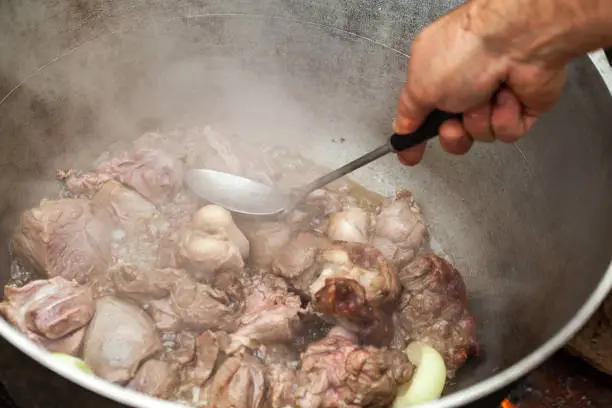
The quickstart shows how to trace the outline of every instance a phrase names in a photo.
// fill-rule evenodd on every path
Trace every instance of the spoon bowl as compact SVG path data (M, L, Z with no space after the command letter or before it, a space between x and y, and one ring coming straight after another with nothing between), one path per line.
M192 169L185 174L185 181L189 188L199 197L235 213L254 216L265 216L278 215L284 212L289 205L290 200L288 195L283 194L272 187L250 179L228 173L207 169Z

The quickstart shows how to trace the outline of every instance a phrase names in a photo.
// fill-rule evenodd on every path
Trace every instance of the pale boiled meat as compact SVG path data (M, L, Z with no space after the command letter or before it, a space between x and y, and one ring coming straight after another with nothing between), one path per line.
M156 398L165 399L172 396L180 381L179 372L179 367L168 362L154 359L149 359L140 368L133 379L128 383L127 387Z
M108 269L108 273L113 283L116 293L125 298L126 297L139 302L146 302L152 299L162 299L168 297L178 281L184 278L188 278L187 272L183 270L171 268L155 269L144 268L133 264L119 262Z
M380 250L386 258L399 268L414 258L427 239L428 235L424 219L420 208L409 191L405 190L397 193L393 199L388 199L383 202L381 209L375 220L375 228L371 243Z
M272 266L272 272L277 275L287 279L295 288L307 294L309 287L316 277L317 269L315 264L317 259L317 255L321 250L330 246L331 242L324 236L311 232L298 232L292 236L290 240L277 254L274 258Z
M119 262L108 269L108 276L114 293L123 298L131 299L140 305L152 317L158 330L180 330L183 323L172 306L170 299L170 294L177 282L184 278L188 278L187 272L183 270L174 268L154 269L145 268L127 263Z
M297 371L283 364L275 363L267 365L265 374L268 385L267 400L267 408L282 408L294 406L297 388Z
M207 403L206 407L215 408L260 408L264 406L266 387L265 368L259 360L249 355L244 355L240 357L233 356L224 361L208 384L204 393Z
M112 246L112 253L115 260L131 263L146 268L155 266L157 262L160 241L171 227L163 215L152 203L135 191L116 181L112 180L104 184L92 199L92 205L100 212L106 212L114 222Z
M165 343L164 346L166 347L165 356L165 360L179 365L183 365L192 361L195 356L197 337L194 333L188 332L182 332L176 333L171 332L163 334L169 338L170 346Z
M83 352L84 361L97 375L113 383L124 384L134 377L141 363L158 352L162 350L162 343L153 321L144 311L135 305L111 296L101 297L96 302L96 313L90 324L85 340Z
M183 378L183 381L195 386L202 386L209 378L213 373L216 367L221 352L220 340L223 344L225 338L219 339L219 337L223 337L222 333L218 335L211 331L205 331L196 339L195 352L195 360L192 366L186 368Z
M413 367L404 352L398 350L365 346L359 346L351 335L339 330L332 330L327 337L310 345L302 356L300 369L297 374L297 387L293 394L294 402L289 405L307 408L321 408L354 407L384 408L389 406L395 398L399 386L409 381L413 372ZM292 393L285 391L285 396Z
M153 319L158 330L165 331L177 331L182 330L184 326L182 321L172 304L171 297L159 299L148 299L145 301L140 301L143 308L147 313Z
M215 289L205 284L199 283L188 277L184 277L176 282L170 296L171 306L181 320L184 327L188 328L206 330L206 329L217 330L232 331L237 325L236 321L238 304L233 303L230 299L224 292Z
M429 344L440 352L444 358L447 368L448 376L453 377L457 369L464 364L468 357L478 352L478 344L476 338L476 326L474 318L468 310L467 293L464 282L460 274L449 262L434 254L427 254L417 258L403 268L399 273L399 279L404 289L398 311L399 317L396 321L404 335L412 341L417 340Z
M283 221L260 221L256 222L249 220L243 220L237 219L238 227L242 230L249 241L250 245L250 250L249 263L255 267L264 268L269 268L275 257L284 246L288 243L291 238L292 231L290 225Z
M64 183L68 191L77 196L89 196L101 189L104 184L110 180L116 180L127 185L154 203L165 203L173 199L182 187L184 174L183 163L179 160L159 149L146 147L135 149L128 153L112 159L99 165L96 171L80 174L74 170L58 171L58 179Z
M262 278L256 277L244 288L245 294L245 307L238 321L238 329L234 332L234 336L246 338L264 344L283 343L291 340L299 323L299 314L302 310L300 297L288 292L284 282L274 280L274 277Z
M368 243L372 226L372 215L359 207L352 207L335 213L330 216L327 232L327 236L334 241L341 241L361 243Z
M220 235L225 236L238 248L241 255L244 260L248 258L250 250L250 245L248 240L244 234L236 225L231 212L217 205L210 204L202 207L192 216L191 227L212 235Z
M104 273L111 261L111 240L112 224L106 215L95 211L88 199L61 199L59 200L43 200L38 207L25 211L21 216L19 225L11 240L12 253L26 268L30 268L41 276L50 278L58 276L84 284L91 278Z
M75 355L80 348L86 327L94 315L94 302L91 290L87 287L79 285L75 282L66 280L60 276L46 280L35 280L20 288L10 287L5 287L5 300L0 303L0 314L29 338L51 351Z
M227 235L221 231L213 234L194 229L184 229L179 234L176 259L179 266L186 269L199 281L221 287L215 282L222 281L228 284L232 283L232 277L238 277L243 270L245 264L239 248Z

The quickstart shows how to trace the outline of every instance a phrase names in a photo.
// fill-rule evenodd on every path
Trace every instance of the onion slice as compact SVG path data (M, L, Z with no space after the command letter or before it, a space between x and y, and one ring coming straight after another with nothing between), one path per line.
M413 342L406 348L405 352L410 360L416 367L415 371L410 381L400 387L392 408L402 408L412 406L417 406L440 398L446 381L446 369L444 361L440 353L430 346L420 342Z
M57 359L88 374L94 375L93 371L87 365L84 361L78 358L71 355L59 353L53 353L52 356Z

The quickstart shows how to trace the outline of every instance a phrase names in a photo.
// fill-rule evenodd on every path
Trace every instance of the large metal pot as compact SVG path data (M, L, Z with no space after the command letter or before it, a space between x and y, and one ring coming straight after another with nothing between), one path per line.
M336 166L373 147L388 135L398 92L404 79L411 40L422 27L460 2L453 0L432 1L424 0L210 0L206 1L104 0L6 1L0 5L0 148L1 240L4 246L21 210L56 191L54 172L57 167L86 166L113 141L135 137L151 127L171 128L184 125L211 124L254 140L293 147L323 165ZM433 236L465 275L486 358L462 371L452 392L429 408L465 406L518 380L564 344L582 325L612 287L612 99L602 77L610 74L610 68L595 56L573 62L563 99L522 142L512 145L479 145L466 157L450 157L432 142L424 163L413 169L403 168L391 156L358 172L354 178L384 195L404 186L413 191L423 206ZM151 408L172 406L88 376L79 378L48 359L47 355L0 319L0 379L21 407L72 406L108 407L123 404ZM0 251L2 282L9 274L6 251Z

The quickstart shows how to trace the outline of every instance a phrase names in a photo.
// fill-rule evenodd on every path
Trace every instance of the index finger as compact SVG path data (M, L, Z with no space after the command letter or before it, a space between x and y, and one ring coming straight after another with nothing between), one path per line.
M398 134L408 134L418 129L418 128L435 106L431 106L421 101L414 96L408 82L407 82L402 89L400 95L397 110L397 115L394 124L394 132Z

